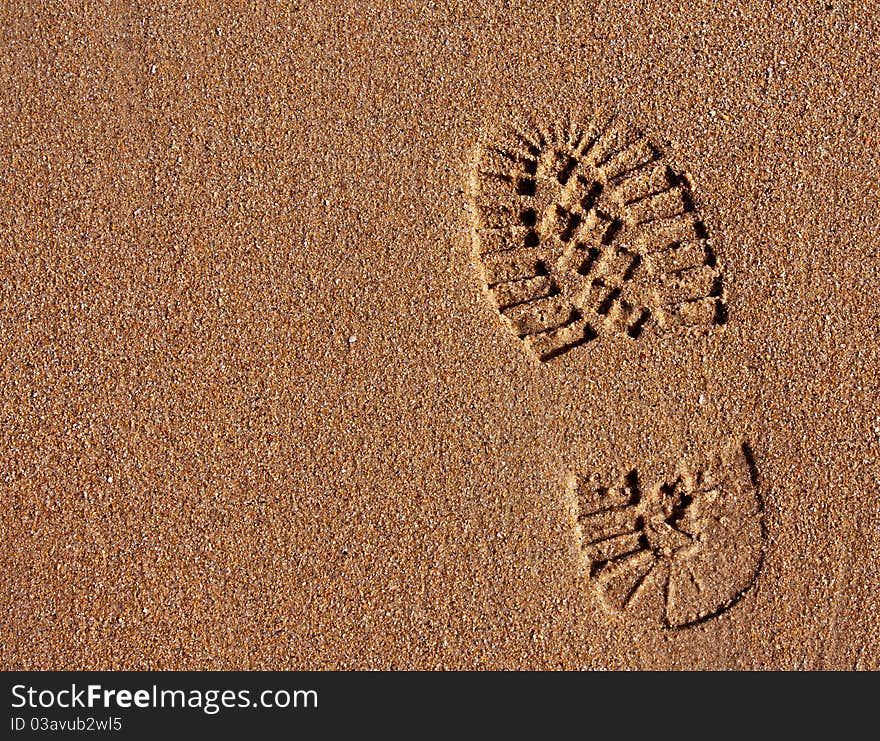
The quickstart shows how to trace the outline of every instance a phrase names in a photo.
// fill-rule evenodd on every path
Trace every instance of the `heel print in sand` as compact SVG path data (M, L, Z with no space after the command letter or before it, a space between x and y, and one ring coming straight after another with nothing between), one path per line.
M636 338L647 328L709 327L723 320L721 275L710 247L707 230L694 206L688 181L669 167L658 148L637 131L616 124L604 127L556 125L479 149L470 184L475 254L488 295L509 328L543 362L609 332Z
M637 469L612 480L572 476L567 485L577 505L577 532L590 579L606 607L616 612L654 622L668 628L682 628L714 617L735 604L754 584L763 559L764 537L761 503L747 447L738 447L698 468L682 469L669 481L643 480Z

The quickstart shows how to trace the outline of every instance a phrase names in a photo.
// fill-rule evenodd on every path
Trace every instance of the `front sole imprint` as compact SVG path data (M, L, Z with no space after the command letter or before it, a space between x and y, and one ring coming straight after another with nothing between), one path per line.
M722 281L702 218L695 208L688 181L668 165L659 149L638 131L617 124L605 127L557 125L510 137L511 141L481 147L470 181L474 251L488 295L508 327L543 362L609 332L637 339L646 329L705 328L723 321Z

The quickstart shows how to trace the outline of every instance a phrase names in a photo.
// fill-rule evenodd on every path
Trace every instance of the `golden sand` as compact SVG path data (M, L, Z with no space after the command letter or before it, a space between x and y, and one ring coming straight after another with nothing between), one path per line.
M0 11L0 457L3 623L0 664L5 669L659 668L880 668L880 506L880 352L879 7L874 3L669 3L397 2L265 4L234 10L222 3L141 3L129 10L89 3L5 3ZM495 192L478 177L492 148L508 148L516 127L534 133L571 125L557 150L576 162L550 163L547 145L507 158L502 174L534 168L533 186L510 178ZM635 159L619 171L570 135L610 119L647 141L664 169L650 169L623 140L615 151ZM686 213L703 225L665 240L637 235L638 227ZM545 250L488 260L485 245L515 237L514 248ZM584 200L597 182L606 200ZM617 188L633 166L641 179Z

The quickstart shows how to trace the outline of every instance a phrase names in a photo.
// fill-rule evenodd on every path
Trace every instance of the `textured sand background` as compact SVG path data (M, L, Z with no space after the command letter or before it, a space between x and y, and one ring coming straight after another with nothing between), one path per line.
M0 12L0 446L3 668L841 668L880 668L880 453L880 303L879 6L872 2L706 3L398 2L253 4L235 10L210 3L4 3ZM643 127L687 174L725 272L729 322L698 340L665 333L598 341L547 364L537 364L505 330L483 293L472 259L466 186L472 150L480 139L518 117L551 117L586 106L617 112ZM607 614L586 582L562 482L570 469L664 465L688 449L710 449L729 436L751 443L765 505L766 557L755 587L725 614L690 629L670 631Z

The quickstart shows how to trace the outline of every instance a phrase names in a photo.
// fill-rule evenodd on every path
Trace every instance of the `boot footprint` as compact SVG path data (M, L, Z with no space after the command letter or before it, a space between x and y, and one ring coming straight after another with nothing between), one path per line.
M639 339L649 331L703 334L726 320L722 271L712 250L708 230L694 202L689 179L672 168L659 148L636 128L613 122L605 124L556 123L548 127L516 132L478 148L470 180L473 252L486 294L505 325L536 359L545 362L610 335ZM574 526L587 579L609 611L648 621L668 629L685 628L717 616L738 602L754 585L763 561L766 537L756 471L748 446L739 441L702 462L674 461L662 475L634 467L616 475L569 474L566 486L575 516Z

